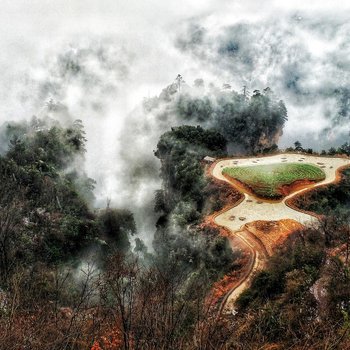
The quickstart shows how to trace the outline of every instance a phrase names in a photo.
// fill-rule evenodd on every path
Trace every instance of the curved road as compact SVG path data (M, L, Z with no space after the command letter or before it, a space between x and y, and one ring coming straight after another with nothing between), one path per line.
M225 167L246 166L280 163L306 163L315 165L321 167L324 171L326 175L325 180L311 185L306 188L295 191L280 201L272 201L260 199L240 188L238 188L244 195L244 199L235 206L222 213L215 217L215 223L230 230L231 233L238 238L240 247L232 247L248 251L250 256L247 269L240 279L225 297L219 312L232 312L234 309L234 303L237 298L249 285L253 273L263 267L267 257L266 250L250 233L241 227L247 223L259 220L270 221L277 221L283 219L292 219L304 225L306 225L318 222L316 217L296 210L288 206L286 201L298 194L307 190L334 182L337 177L337 170L342 167L350 166L350 158L331 157L324 157L300 154L279 154L271 156L254 158L236 158L222 160L217 161L212 170L212 175L219 180L225 181L234 186L228 179L223 176L222 171Z

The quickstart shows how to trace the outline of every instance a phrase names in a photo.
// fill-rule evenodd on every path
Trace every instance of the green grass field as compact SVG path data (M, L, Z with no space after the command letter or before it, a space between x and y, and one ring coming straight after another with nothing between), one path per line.
M257 196L274 199L280 198L283 196L280 190L281 187L285 185L290 185L298 180L303 180L320 181L325 179L325 172L320 168L310 164L303 164L297 163L281 164L277 163L275 164L265 165L247 166L228 168L223 169L223 174L239 181L250 188Z

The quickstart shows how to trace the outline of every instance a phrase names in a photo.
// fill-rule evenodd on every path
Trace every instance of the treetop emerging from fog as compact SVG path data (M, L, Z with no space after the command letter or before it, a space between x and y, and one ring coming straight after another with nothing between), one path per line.
M278 141L287 118L287 110L283 101L278 99L268 86L263 91L257 90L250 92L244 86L241 92L234 91L229 84L223 84L222 89L210 84L207 88L203 79L196 79L192 88L182 80L176 82L166 87L158 97L149 98L144 100L144 108L147 113L158 114L158 119L172 119L179 120L183 123L195 125L197 124L217 130L225 137L229 145L229 149L234 149L243 152L258 152L273 147Z

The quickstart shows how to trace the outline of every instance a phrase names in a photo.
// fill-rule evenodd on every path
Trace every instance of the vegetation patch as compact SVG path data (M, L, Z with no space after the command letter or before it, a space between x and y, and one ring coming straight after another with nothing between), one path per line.
M350 204L350 168L341 171L341 179L340 183L329 184L327 187L321 187L317 188L313 191L308 192L296 197L294 200L294 204L301 209L314 212L319 215L330 215L338 218L343 217L348 217L348 213Z
M301 164L297 163L281 164L276 164L248 166L229 168L223 169L223 174L240 182L251 189L257 196L273 199L278 199L287 194L286 187L289 187L296 183L304 183L321 181L325 179L325 172L320 168L310 164Z

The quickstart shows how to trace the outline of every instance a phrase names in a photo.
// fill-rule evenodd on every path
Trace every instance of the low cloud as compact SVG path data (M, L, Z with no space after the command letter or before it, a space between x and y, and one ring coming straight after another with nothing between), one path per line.
M287 145L293 140L299 138L309 146L327 146L344 141L344 136L349 130L350 95L347 87L350 76L350 45L348 40L350 33L350 24L343 15L329 16L324 13L315 16L308 12L282 13L278 17L269 15L252 22L244 21L211 29L210 25L205 26L206 20L189 21L184 27L183 33L177 37L176 42L178 48L223 78L237 89L245 85L252 90L268 86L285 100L290 116L282 144ZM326 137L332 131L332 139Z

